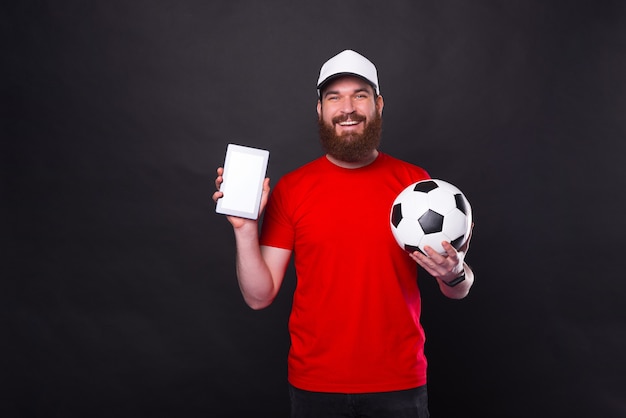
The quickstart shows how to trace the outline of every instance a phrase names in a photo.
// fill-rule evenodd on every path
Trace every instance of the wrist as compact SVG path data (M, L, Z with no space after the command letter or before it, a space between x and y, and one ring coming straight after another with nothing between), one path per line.
M237 224L233 224L233 230L236 238L251 239L258 238L259 234L259 227L257 221L244 220L240 218L235 218L239 221Z
M459 275L452 279L447 281L442 279L441 280L446 286L450 287L454 287L458 285L466 279L465 270L463 265L463 268Z

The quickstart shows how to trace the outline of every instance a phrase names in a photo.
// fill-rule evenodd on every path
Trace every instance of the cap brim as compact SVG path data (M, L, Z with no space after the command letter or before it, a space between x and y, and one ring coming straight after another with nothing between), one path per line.
M317 88L320 93L324 89L326 85L335 80L339 78L347 76L351 76L359 78L368 83L373 89L377 95L377 86L369 80L361 75L350 72L344 72L340 73L334 74L328 77L318 84Z

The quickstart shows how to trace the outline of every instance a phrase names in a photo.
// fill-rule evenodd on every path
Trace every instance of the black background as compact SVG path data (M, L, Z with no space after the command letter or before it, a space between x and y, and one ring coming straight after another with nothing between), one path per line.
M423 321L427 334L430 405L432 417L626 417L626 310L623 305L626 167L626 3L619 1L328 1L144 1L24 1L2 6L2 239L1 405L4 417L202 417L287 416L286 357L289 341L286 326L295 279L291 267L278 298L271 307L255 313L244 304L235 281L233 231L211 202L216 167L222 164L228 142L269 149L271 181L321 154L316 132L315 83L322 62L347 47L357 50L377 63L385 104L382 151L425 167L433 176L459 185L473 205L476 226L468 259L478 276L469 298L454 302L440 295L432 279L422 275Z

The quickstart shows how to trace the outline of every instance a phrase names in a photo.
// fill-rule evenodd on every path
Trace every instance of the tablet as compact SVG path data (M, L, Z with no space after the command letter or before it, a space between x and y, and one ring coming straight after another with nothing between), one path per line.
M251 219L258 219L260 204L269 156L269 151L240 145L229 144L227 148L224 166L223 181L220 187L223 197L217 200L216 211L217 213Z

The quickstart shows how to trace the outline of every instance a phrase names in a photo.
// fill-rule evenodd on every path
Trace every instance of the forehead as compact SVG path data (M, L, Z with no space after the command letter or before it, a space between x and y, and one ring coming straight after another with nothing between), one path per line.
M345 75L336 78L330 81L324 86L323 90L323 94L328 94L326 93L331 92L341 93L346 92L350 93L356 91L365 90L373 94L374 90L370 83L357 76Z

